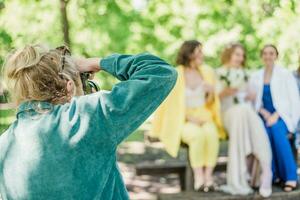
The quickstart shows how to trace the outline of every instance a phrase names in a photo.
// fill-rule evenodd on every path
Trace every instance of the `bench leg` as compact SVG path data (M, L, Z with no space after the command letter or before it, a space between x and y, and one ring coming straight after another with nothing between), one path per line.
M185 172L185 190L188 191L193 191L194 189L194 177L192 168L190 164L189 156L187 156L188 158L187 166Z
M186 189L186 178L185 169L184 171L179 173L180 186L181 190L181 191L185 191Z

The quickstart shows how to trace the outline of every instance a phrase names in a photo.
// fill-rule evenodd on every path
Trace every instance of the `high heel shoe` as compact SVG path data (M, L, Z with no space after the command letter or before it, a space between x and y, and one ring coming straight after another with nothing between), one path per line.
M261 197L266 198L270 197L272 193L272 173L270 168L268 171L268 167L267 169L265 169L261 175L261 183L259 189L259 193Z
M205 188L205 187L206 186L202 185L195 191L199 192L203 192Z
M195 182L194 186L194 190L197 191L203 191L204 187L204 183L199 183Z
M271 196L272 192L272 188L267 189L265 188L260 187L259 190L260 197L261 195L263 198L267 198Z
M283 185L283 190L286 192L291 192L297 189L298 189L298 183L295 184L297 185L293 185L289 183L285 183L284 187Z
M204 186L203 191L207 193L208 192L212 192L216 191L217 187L218 186L214 183L207 185Z

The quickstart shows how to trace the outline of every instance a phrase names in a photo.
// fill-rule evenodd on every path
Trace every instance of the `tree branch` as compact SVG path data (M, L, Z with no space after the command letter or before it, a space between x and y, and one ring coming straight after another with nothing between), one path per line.
M60 0L60 6L61 18L61 22L63 34L64 41L65 45L67 45L70 49L71 45L71 44L69 32L69 23L67 13L67 5L69 1L70 0Z

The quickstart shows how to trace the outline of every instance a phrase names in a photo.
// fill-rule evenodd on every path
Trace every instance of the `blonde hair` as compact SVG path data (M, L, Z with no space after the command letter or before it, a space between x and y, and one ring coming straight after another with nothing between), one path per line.
M78 89L81 84L80 77L75 65L70 56L65 56L65 62L63 70L61 61L63 56L59 50L50 50L41 45L28 45L23 48L12 53L7 59L4 64L4 78L8 88L12 95L14 101L18 104L24 101L36 100L41 101L47 101L56 104L66 102L70 97L67 90L67 81L72 79L75 84L77 96L81 91Z
M245 66L247 57L246 58L246 53L245 49L243 45L239 43L232 43L230 44L224 48L224 49L221 55L221 61L222 65L225 65L229 63L231 59L233 52L234 54L235 49L239 48L243 50L244 54L244 59L242 63L240 64L244 67Z

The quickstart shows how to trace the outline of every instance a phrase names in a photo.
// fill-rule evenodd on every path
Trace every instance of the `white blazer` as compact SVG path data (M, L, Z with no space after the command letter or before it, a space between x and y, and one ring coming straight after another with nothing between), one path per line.
M294 133L298 122L300 118L300 96L299 91L297 87L297 83L295 78L291 72L284 68L279 66L274 66L272 77L270 83L271 93L274 106L277 112L286 124L288 129L292 133ZM258 111L263 105L262 101L264 82L264 68L252 74L250 81L250 87L255 90L256 94L255 109Z

